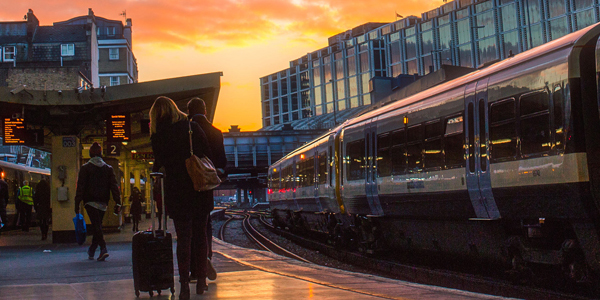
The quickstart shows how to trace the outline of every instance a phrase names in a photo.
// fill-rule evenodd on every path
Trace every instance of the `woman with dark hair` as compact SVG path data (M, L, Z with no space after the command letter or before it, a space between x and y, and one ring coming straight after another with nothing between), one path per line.
M132 191L131 200L130 214L132 218L133 226L132 230L136 233L139 229L139 223L141 218L142 210L142 206L141 204L143 200L143 197L140 191L137 187L133 187Z
M192 142L194 154L199 157L208 156L210 149L205 134L196 122L189 122L185 113L181 112L170 98L161 96L156 99L150 111L151 142L155 160L153 171L157 171L163 166L165 170L165 197L163 201L169 217L173 219L177 236L177 257L181 287L179 299L190 299L189 283L190 279L190 266L192 233L205 235L196 241L206 240L206 232L202 233L197 229L207 222L207 217L210 212L211 207L201 200L201 194L194 190L193 182L187 172L185 160L190 157L190 140L189 131L192 130ZM206 283L199 280L196 287L196 294L202 294L206 289ZM198 253L199 261L203 261L205 265L200 267L206 268L206 261L207 253Z

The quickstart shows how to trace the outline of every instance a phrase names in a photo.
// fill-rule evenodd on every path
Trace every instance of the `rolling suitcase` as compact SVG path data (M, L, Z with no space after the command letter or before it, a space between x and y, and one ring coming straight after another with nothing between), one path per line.
M155 208L154 199L152 199L152 210L151 214L152 224L152 229L148 231L140 231L134 234L132 242L132 256L134 287L136 296L139 297L141 291L148 292L151 297L155 291L160 295L162 290L166 289L170 289L171 293L175 294L174 283L173 250L172 249L172 235L167 230L167 220L163 204L162 213L164 219L162 223L165 229L161 229L155 230ZM150 175L156 180L160 180L161 191L164 200L164 186L162 173L151 173Z

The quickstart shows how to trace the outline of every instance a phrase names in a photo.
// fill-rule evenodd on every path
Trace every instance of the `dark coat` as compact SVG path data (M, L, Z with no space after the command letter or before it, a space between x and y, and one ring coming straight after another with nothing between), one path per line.
M9 187L8 184L4 180L0 178L0 200L4 200L4 202L0 201L0 204L3 203L6 205L7 202L8 204L9 196L9 190L8 192Z
M104 203L104 204L108 205L111 193L116 204L121 204L120 197L120 191L113 168L109 165L105 163L101 166L97 166L89 161L81 167L78 176L75 200L75 207L78 208L81 201L85 203L92 202Z
M41 180L36 186L35 193L33 197L35 211L37 216L39 220L49 219L51 216L51 206L50 202L51 196L51 192L49 183L45 180Z
M189 133L188 135L190 121L185 120L172 124L157 124L157 132L151 135L151 142L155 160L153 171L158 171L163 165L165 169L165 196L164 203L168 212L170 217L174 219L191 219L193 215L202 214L208 214L212 209L212 202L209 207L205 201L200 201L201 197L200 193L194 190L193 184L185 165L185 160L190 157ZM210 154L210 150L207 145L206 136L198 124L192 122L193 142L193 146L194 154L201 158Z
M227 161L226 155L224 147L224 140L222 132L211 124L204 115L200 114L192 116L192 121L198 123L206 135L211 151L211 155L208 156L213 163L215 167L223 169L226 167Z
M221 169L225 169L227 162L226 153L225 155L223 136L222 132L211 124L203 114L197 114L192 117L192 121L198 123L207 136L208 143L211 150L211 155L208 156L213 163L216 168ZM208 191L201 192L202 196L206 201L211 203L211 210L214 209L214 195L212 190Z
M131 201L130 214L133 215L138 216L142 214L142 207L141 203L143 198L141 192L134 192L131 197Z

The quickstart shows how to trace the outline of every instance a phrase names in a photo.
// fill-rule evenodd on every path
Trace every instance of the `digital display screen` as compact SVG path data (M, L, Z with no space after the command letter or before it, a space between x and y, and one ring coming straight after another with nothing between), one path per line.
M153 160L154 158L153 152L138 152L136 153L131 153L132 159L137 160L142 160L144 159Z
M28 138L28 133L26 127L25 120L22 118L3 118L3 145L25 145Z
M107 124L107 137L108 141L113 142L126 142L130 140L131 135L130 116L123 114L117 114L115 115L110 115Z

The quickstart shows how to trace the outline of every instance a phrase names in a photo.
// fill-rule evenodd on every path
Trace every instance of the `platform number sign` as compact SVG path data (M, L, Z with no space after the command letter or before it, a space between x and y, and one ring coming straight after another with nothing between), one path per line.
M76 141L75 137L63 137L63 143L62 141L63 147L64 148L68 148L75 147L76 145Z
M107 156L120 156L121 146L121 144L119 143L107 143Z

